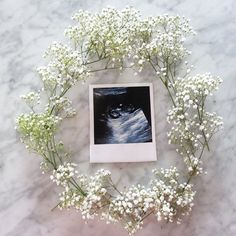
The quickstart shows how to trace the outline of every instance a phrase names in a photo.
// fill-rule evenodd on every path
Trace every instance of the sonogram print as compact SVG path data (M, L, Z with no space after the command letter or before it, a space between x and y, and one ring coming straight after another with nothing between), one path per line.
M94 110L94 144L110 144L133 143L141 143L152 142L151 108L150 103L150 86L145 86L139 87L115 87L97 88L93 88Z

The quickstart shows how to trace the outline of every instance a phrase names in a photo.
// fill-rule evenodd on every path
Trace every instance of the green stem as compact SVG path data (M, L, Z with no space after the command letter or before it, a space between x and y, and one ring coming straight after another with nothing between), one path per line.
M206 144L207 150L210 151L210 150L207 138L206 137L204 130L202 130L202 135L203 133L204 140ZM203 112L201 112L201 115L199 109L197 106L198 118L199 116L200 126L202 124L203 114ZM201 109L203 110L203 106Z
M113 188L122 196L123 195L117 188L113 182L111 178L110 179L110 183Z
M79 190L80 193L84 196L86 196L87 195L78 184L74 178L72 177L70 181L69 182L78 190Z
M152 210L147 214L146 213L144 217L141 217L143 218L139 221L141 222L150 215L154 213L155 210L154 209Z
M54 151L59 159L61 164L63 163L62 159L58 152L56 147L54 135L52 138L52 143L54 150Z
M59 96L59 98L63 97L71 87L70 84L68 87L63 90L63 91ZM51 115L52 114L54 109L55 109L55 107L57 106L53 105L49 113Z
M55 159L54 154L53 156L49 146L48 147L48 143L47 142L46 146L49 156L50 162L53 166L54 170L58 169L57 168L56 160Z

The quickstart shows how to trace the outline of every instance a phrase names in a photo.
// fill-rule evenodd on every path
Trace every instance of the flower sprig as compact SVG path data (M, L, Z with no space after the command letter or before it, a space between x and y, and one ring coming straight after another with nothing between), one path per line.
M192 210L195 193L191 179L203 172L203 155L206 150L210 151L210 142L215 133L223 127L222 119L215 113L206 111L206 100L220 85L221 79L208 74L190 76L193 65L189 66L187 61L181 64L191 52L187 50L184 43L187 37L196 34L185 17L167 15L151 17L143 19L139 12L133 8L129 7L121 11L111 8L107 8L96 14L81 10L72 17L76 24L67 28L65 34L69 41L68 45L55 42L49 47L45 54L48 64L37 69L44 87L39 91L29 93L21 97L31 109L30 113L20 115L17 119L17 129L28 149L37 153L43 158L41 165L43 173L53 171L49 178L63 190L59 194L59 209L66 209L74 208L80 211L83 218L87 220L99 217L109 223L120 222L130 235L143 227L143 221L151 215L155 216L158 221L163 220L170 222L181 223L182 217L189 214ZM167 120L171 127L168 135L170 144L176 145L176 150L186 167L186 172L180 173L175 166L168 169L153 170L153 176L147 186L136 184L122 191L113 183L110 171L101 169L91 176L81 173L76 168L63 144L56 135L62 121L76 114L72 106L72 102L65 94L79 81L85 80L94 73L105 70L117 69L121 70L132 68L137 73L141 72L144 68L152 70L155 78L161 81L170 98L172 105L168 113Z

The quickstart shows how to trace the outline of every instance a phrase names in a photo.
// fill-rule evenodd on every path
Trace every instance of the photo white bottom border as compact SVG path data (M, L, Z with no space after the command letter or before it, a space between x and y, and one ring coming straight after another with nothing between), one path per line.
M156 147L155 143L151 142L152 143L139 143L117 144L104 144L90 145L90 163L103 163L124 162L140 162L155 161L157 160L156 153Z

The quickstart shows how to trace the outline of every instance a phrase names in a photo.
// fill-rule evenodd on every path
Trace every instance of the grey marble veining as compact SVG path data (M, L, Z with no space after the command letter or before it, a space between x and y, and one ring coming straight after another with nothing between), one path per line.
M208 174L195 180L197 193L194 208L190 217L185 218L183 224L179 226L172 224L158 224L153 217L137 235L186 236L231 236L236 235L236 157L236 58L236 4L234 0L191 1L183 0L148 0L127 1L103 0L92 1L72 0L65 1L59 0L0 0L0 107L1 111L0 120L0 235L5 236L95 236L110 235L125 236L126 232L117 225L107 225L102 222L92 221L85 225L78 213L56 210L50 211L57 203L57 189L49 180L48 176L42 176L39 167L40 159L33 154L29 154L20 142L14 128L14 118L26 109L18 96L29 91L40 87L40 82L35 72L35 68L44 63L41 56L49 44L53 41L64 40L63 35L64 28L71 23L70 17L76 10L83 9L97 11L109 5L122 9L129 4L140 10L143 15L153 15L165 13L184 15L190 19L198 35L188 42L188 46L192 53L190 60L196 67L194 73L210 72L220 76L224 79L222 86L209 103L209 109L218 112L225 120L225 129L212 141L212 151L204 157ZM174 164L181 166L181 161L177 158L173 147L167 146L166 133L167 126L165 120L168 103L168 99L159 81L153 81L155 93L156 131L158 158L157 163L138 164L107 164L101 165L89 164L89 132L88 83L124 82L151 81L147 73L135 78L132 73L126 72L124 74L108 73L101 74L82 85L78 84L71 94L74 104L78 111L78 115L64 125L63 136L81 170L90 173L101 167L110 169L121 186L128 185L139 182L146 183L150 175L150 170L156 166L167 167Z

